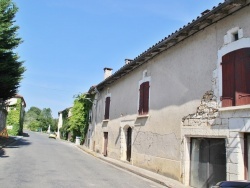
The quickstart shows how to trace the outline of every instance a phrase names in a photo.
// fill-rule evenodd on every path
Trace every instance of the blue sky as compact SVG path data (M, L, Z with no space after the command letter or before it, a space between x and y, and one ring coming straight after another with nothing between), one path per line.
M26 110L33 106L40 108L51 108L54 117L57 118L57 112L73 105L73 95L86 92L93 85L100 83L103 79L104 74L103 69L105 67L113 68L113 73L124 65L125 58L133 59L153 45L176 30L190 22L198 16L205 10L217 5L224 1L218 0L201 1L199 0L180 0L176 1L168 0L88 0L13 0L20 9L16 16L16 24L20 26L19 35L24 41L17 49L19 55L21 60L25 61L24 65L27 70L24 75L19 92L25 99L27 104Z

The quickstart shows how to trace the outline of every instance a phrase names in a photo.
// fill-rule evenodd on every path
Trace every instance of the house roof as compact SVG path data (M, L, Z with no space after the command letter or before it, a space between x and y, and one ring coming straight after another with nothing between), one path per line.
M58 112L58 115L64 111L69 110L73 107L67 107L69 108L65 108L65 109Z
M24 105L24 107L26 107L26 103L22 95L18 94L17 94L12 98L19 98L23 101Z
M237 11L249 5L250 4L249 0L225 0L225 2L213 7L212 10L206 10L199 16L191 22L181 28L165 38L158 42L142 53L129 63L125 65L113 74L95 86L92 86L89 90L89 92L96 92L95 87L97 90L101 90L105 87L111 84L122 77L128 74L135 69L139 67L146 62L159 54L165 51L200 31Z

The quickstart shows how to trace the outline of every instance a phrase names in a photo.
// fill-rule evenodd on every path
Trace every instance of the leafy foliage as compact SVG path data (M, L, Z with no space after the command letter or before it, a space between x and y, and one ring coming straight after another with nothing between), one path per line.
M42 131L47 131L50 124L50 129L52 132L57 130L57 119L53 119L52 114L52 112L50 108L46 108L42 109L42 110L36 107L31 107L27 112L25 116L24 122L24 126L29 129L33 131L44 130Z
M77 135L81 137L81 142L83 142L85 138L88 128L89 123L88 118L89 120L89 111L92 105L91 98L90 100L90 95L86 94L82 94L75 97L77 98L74 100L74 104L72 108L72 115L69 120L69 130L71 131L72 135L72 141L74 141Z
M18 10L17 6L10 0L0 0L0 86L1 90L0 94L0 98L4 101L14 96L17 92L18 87L25 69L22 65L24 62L17 60L19 59L18 54L13 51L21 42L21 38L17 38L17 32L19 28L18 26L14 25L14 21L15 15Z
M13 128L8 130L8 134L13 135L21 135L23 130L23 122L21 118L20 119L21 109L22 111L21 106L22 106L21 103L21 99L17 99L17 103L15 105L11 106L10 107L11 110L8 112L7 119L7 125L12 126L12 127Z

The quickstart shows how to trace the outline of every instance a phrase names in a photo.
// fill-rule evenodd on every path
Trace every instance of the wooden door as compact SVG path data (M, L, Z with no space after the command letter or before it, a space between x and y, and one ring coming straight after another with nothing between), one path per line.
M131 159L131 149L132 135L132 129L130 126L127 130L127 161L130 161Z

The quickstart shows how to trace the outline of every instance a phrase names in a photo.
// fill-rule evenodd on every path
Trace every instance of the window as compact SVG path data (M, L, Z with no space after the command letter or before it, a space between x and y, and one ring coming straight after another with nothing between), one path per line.
M143 115L148 114L149 108L149 81L146 82L143 82L140 86L139 94L140 92L139 99L139 111L138 109L139 115Z
M238 32L236 33L234 33L234 41L237 41L239 38Z
M92 121L92 112L93 111L89 110L89 123L93 122Z
M110 105L110 97L106 97L105 104L105 111L104 118L105 120L109 119L109 115Z
M222 103L222 107L235 106L250 104L250 48L243 48L231 52L227 54L222 57L222 98L221 96Z

